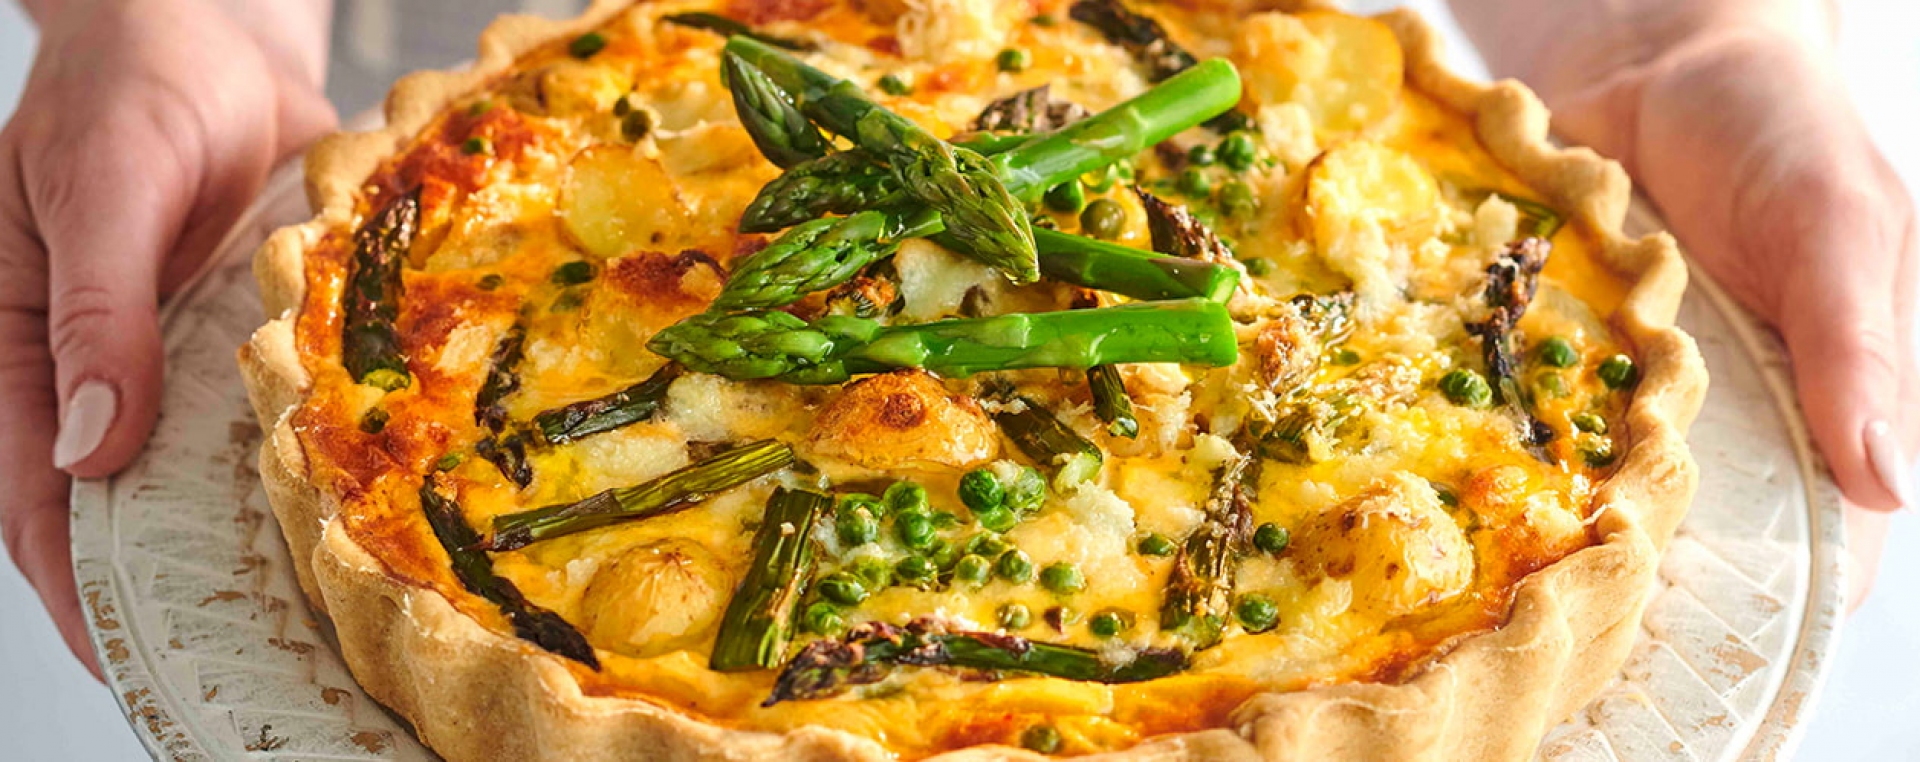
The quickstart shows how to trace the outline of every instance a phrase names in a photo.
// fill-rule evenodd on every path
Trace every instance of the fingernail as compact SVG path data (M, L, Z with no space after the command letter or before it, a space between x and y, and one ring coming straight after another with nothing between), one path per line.
M55 468L65 469L89 456L99 447L112 424L117 411L117 396L113 388L103 381L91 380L82 384L70 398L54 445L53 458Z
M1866 425L1864 437L1868 458L1879 479L1904 507L1914 508L1914 489L1909 471L1911 467L1894 435L1891 425L1885 420L1873 420Z

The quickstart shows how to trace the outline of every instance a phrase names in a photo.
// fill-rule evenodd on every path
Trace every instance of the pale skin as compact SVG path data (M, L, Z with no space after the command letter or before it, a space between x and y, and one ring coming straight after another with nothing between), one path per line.
M75 654L98 674L69 564L67 500L70 478L110 476L134 458L153 428L162 377L156 307L202 260L276 164L334 126L335 117L321 93L331 0L22 0L43 35L22 103L0 136L0 408L10 412L0 431L0 534ZM1917 239L1912 204L1864 131L1834 72L1829 39L1831 8L1802 0L1565 0L1453 0L1454 8L1496 72L1528 81L1554 110L1557 133L1624 162L1698 263L1782 333L1793 356L1800 396L1814 434L1848 500L1860 598L1877 563L1886 515L1903 501L1874 455L1905 468L1920 445L1920 384L1911 350Z

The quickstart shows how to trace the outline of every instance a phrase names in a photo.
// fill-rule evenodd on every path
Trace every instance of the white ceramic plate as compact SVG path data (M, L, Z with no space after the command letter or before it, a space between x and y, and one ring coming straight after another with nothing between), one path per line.
M168 371L160 421L148 448L130 468L111 480L76 482L73 497L73 556L95 647L135 732L157 759L433 759L404 726L363 694L330 643L330 632L304 604L254 466L260 437L237 373L233 352L262 321L249 264L250 254L272 229L308 216L296 171L278 173L197 280L163 314ZM1837 492L1809 447L1774 340L1697 274L1680 319L1699 341L1714 381L1691 438L1703 475L1699 498L1671 546L1634 655L1614 686L1546 739L1539 756L1548 760L1769 759L1788 755L1817 690L1842 611L1842 524Z

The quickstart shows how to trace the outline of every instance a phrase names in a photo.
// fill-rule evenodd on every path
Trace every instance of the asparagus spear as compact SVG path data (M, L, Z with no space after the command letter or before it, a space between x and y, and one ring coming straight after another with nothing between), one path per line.
M1127 661L1116 661L1101 652L1064 645L1034 642L1016 636L982 632L950 631L938 623L922 619L901 627L881 622L868 622L856 626L840 639L819 640L809 644L787 664L763 706L771 706L782 701L819 699L838 694L849 686L877 682L897 666L952 667L993 672L1029 673L1073 680L1114 684L1146 681L1178 673L1188 666L1187 656L1178 650L1147 648L1133 653Z
M402 270L417 230L420 211L420 190L416 188L391 200L354 232L354 251L344 295L342 364L355 381L391 391L409 386L411 379L395 328L402 288Z
M1537 201L1498 191L1488 191L1484 194L1497 197L1513 205L1521 214L1522 231L1528 236L1549 240L1564 226L1564 217L1556 210Z
M723 69L739 119L760 152L779 167L790 168L826 156L830 147L825 137L805 117L782 90L762 72L736 55L727 52L723 57Z
M1203 509L1205 516L1201 525L1190 534L1176 555L1161 612L1161 629L1179 633L1203 649L1218 643L1231 614L1231 601L1236 563L1251 529L1251 516L1244 492L1243 481L1250 459L1243 455L1236 454L1215 472L1213 488Z
M667 363L642 382L605 396L573 403L560 408L541 412L534 417L534 425L548 443L562 444L650 419L661 407L672 384L684 371L678 363Z
M771 47L744 37L733 37L725 49L757 67L794 98L801 111L831 132L844 136L888 165L907 197L941 214L950 232L966 243L966 252L1001 271L1015 282L1030 282L1039 278L1032 234L1023 208L1008 192L993 164L976 152L952 146L868 99L858 85L819 71Z
M1053 471L1056 487L1063 488L1097 479L1105 457L1097 446L1076 433L1036 400L1018 395L1010 397L993 415L995 421L1018 448L1039 466Z
M1466 330L1481 339L1484 359L1491 379L1494 401L1510 407L1522 425L1522 440L1537 457L1550 463L1551 459L1544 446L1555 436L1552 428L1533 415L1531 400L1522 389L1518 376L1520 366L1512 334L1529 306L1551 250L1551 244L1543 238L1527 238L1509 243L1506 249L1487 269L1487 283L1481 296L1489 311L1485 320L1467 323Z
M833 502L826 496L811 491L777 489L767 504L765 515L754 538L754 558L726 610L710 659L710 668L719 671L778 667L792 635L796 611L814 567L811 533L819 517Z
M1106 426L1107 434L1132 439L1138 435L1139 427L1130 396L1117 366L1108 364L1095 366L1088 369L1086 375L1095 414ZM1099 308L1101 304L1099 293L1081 288L1075 295L1072 306L1077 309Z
M1156 21L1131 11L1121 0L1079 0L1069 10L1070 17L1095 29L1113 43L1125 49L1148 70L1148 80L1154 82L1163 81L1195 66L1197 62L1193 55L1175 42ZM1207 122L1209 128L1222 133L1249 128L1250 121L1243 112L1227 111Z
M524 355L525 328L516 322L497 342L490 358L488 374L476 396L475 411L475 423L498 435L504 429L508 413L501 402L520 387L520 377L513 371Z
M794 455L790 447L775 440L765 440L726 451L637 486L607 490L580 501L498 516L493 520L493 534L485 548L496 551L513 550L541 540L572 534L619 522L638 520L675 512L793 463Z
M865 152L856 150L839 152L796 165L761 188L743 212L739 227L742 232L771 232L795 226L828 214L851 214L865 210L894 208L904 203L905 197L897 181L883 164Z
M497 605L512 624L517 636L553 653L575 660L596 670L600 666L593 649L579 631L555 613L531 603L511 581L495 574L490 557L478 547L482 539L466 521L457 503L439 493L433 474L429 474L419 492L422 507L429 525L449 557L454 575L467 590Z
M918 325L882 326L873 320L831 315L810 323L779 311L753 311L732 315L702 313L656 333L647 348L694 370L735 379L779 378L794 383L838 383L856 374L911 367L959 377L982 371L1045 367L1081 369L1116 362L1175 362L1214 366L1232 365L1238 352L1230 317L1222 305L1202 299L1137 303L1108 308L950 320Z
M825 218L804 223L738 263L713 303L714 309L733 310L782 306L798 300L807 294L833 287L850 279L874 261L892 255L900 239L883 228L889 224L888 215L877 211L865 211L841 218Z
M1041 229L1034 232L1041 253L1040 264L1042 273L1051 279L1072 285L1106 291L1141 300L1162 300L1198 297L1224 303L1232 296L1240 282L1240 271L1228 266L1179 257L1160 256L1155 253L1057 231Z
M755 31L745 24L713 13L697 12L666 14L661 20L682 26L710 31L724 37L742 36L753 39L765 44L793 51L812 51L817 47L808 41L790 39Z

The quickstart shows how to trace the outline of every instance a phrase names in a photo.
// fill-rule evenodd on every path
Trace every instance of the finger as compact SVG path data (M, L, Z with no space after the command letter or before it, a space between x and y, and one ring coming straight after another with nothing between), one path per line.
M13 161L0 168L0 303L0 407L9 411L6 425L0 427L0 484L6 485L6 497L0 501L0 535L12 560L39 595L71 652L99 679L101 673L85 629L84 618L71 567L67 508L68 478L51 465L54 412L53 362L47 348L45 325L46 275L44 255L27 231ZM12 157L11 151L0 150L0 157Z
M1866 601L1875 583L1891 516L1885 512L1869 510L1843 500L1846 531L1846 553L1845 564L1848 595L1846 602L1849 613L1856 612Z

